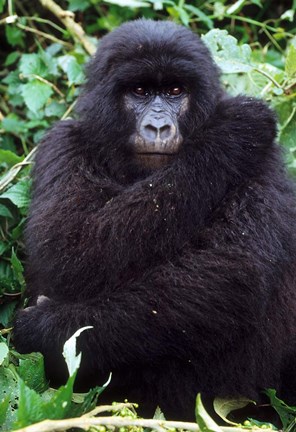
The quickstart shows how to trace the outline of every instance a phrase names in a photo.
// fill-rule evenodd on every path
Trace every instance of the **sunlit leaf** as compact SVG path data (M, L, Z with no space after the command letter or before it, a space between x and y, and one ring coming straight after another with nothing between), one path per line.
M50 85L47 84L36 79L27 83L22 86L22 95L27 106L31 111L36 112L44 106L50 97L53 94L53 90Z
M233 422L228 419L227 418L228 414L235 410L238 410L243 408L249 404L251 403L255 404L255 402L249 399L245 398L229 399L215 398L214 401L213 406L215 411L225 422L233 425L237 425L237 423Z
M71 376L76 372L80 365L81 359L81 354L80 352L77 356L76 353L76 340L83 331L94 328L91 326L86 326L82 328L81 328L74 333L73 336L68 339L64 345L63 354L64 357L66 361L69 373L70 377Z

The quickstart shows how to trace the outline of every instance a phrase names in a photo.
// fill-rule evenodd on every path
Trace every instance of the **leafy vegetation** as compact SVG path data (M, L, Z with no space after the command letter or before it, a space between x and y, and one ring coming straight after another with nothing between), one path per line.
M278 138L285 150L286 161L292 175L296 174L296 27L295 20L296 0L275 2L271 0L206 1L162 0L65 0L55 3L51 0L0 0L0 34L1 40L0 67L0 327L0 427L2 431L22 428L45 419L65 419L82 415L94 409L101 389L93 389L86 395L73 394L75 371L64 386L57 390L50 389L44 376L43 361L39 354L21 355L14 351L11 343L10 326L15 309L26 301L25 291L23 230L30 200L30 172L37 144L45 132L56 120L74 115L75 101L84 78L84 65L100 37L125 21L143 16L147 18L170 19L189 27L201 35L222 71L221 80L231 94L245 93L265 99L278 114ZM143 428L174 429L185 426L164 424L160 413L153 423L141 423L130 403L111 408L118 414L112 421L94 419L93 414L100 413L98 409L87 417L59 425L50 423L31 430L66 430L75 425L87 429L91 426L102 432L112 426L142 431ZM295 408L286 406L270 389L269 394L272 403L279 415L285 430L295 429ZM192 425L190 430L222 430L208 417L198 398L197 409L197 425ZM219 409L221 417L225 419L233 406L223 402ZM246 425L234 426L247 428L262 427L270 428L269 424L250 421Z

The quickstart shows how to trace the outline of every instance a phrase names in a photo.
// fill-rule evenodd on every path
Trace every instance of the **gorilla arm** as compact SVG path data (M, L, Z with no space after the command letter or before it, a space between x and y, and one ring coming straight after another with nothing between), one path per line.
M184 247L182 254L174 260L147 270L142 277L134 281L128 281L116 289L91 299L63 302L47 300L28 310L19 313L15 328L16 346L22 351L40 350L55 366L66 339L79 328L89 324L95 328L80 335L80 346L88 370L96 370L103 375L126 365L155 364L169 358L177 360L207 358L227 346L231 347L247 334L256 334L256 329L264 327L264 316L271 293L271 284L278 283L274 279L274 267L281 262L283 251L281 245L282 226L275 213L270 214L267 206L275 198L268 193L255 199L252 191L242 210L240 199L229 217L237 217L236 223L226 223L222 218L213 225L205 235L202 249L197 250L189 246ZM267 214L264 219L257 219L259 215Z
M231 186L261 170L262 162L258 164L256 144L271 146L272 138L261 137L262 130L272 117L269 110L259 102L248 103L231 99L221 103L213 119L195 139L193 145L184 142L183 153L170 167L157 171L149 177L126 187L120 186L113 180L98 176L95 184L86 180L76 168L82 163L70 146L75 147L67 123L54 129L40 150L36 171L37 180L31 215L28 225L29 273L31 293L66 299L74 292L76 299L95 296L104 289L121 283L129 277L129 272L134 277L149 267L158 265L161 261L170 259L181 250L185 243L195 235ZM253 125L255 118L259 125L257 129ZM253 128L248 128L248 119ZM255 112L260 107L260 114Z

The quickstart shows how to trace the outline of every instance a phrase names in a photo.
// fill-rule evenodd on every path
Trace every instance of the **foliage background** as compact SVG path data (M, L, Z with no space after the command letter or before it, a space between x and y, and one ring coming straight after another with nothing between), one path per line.
M125 21L141 17L157 19L170 19L189 27L203 38L209 47L222 72L221 80L231 94L244 93L265 99L275 110L278 116L278 138L283 146L288 167L292 175L296 174L296 0L287 1L265 0L211 0L207 1L195 0L62 0L55 3L51 0L0 0L0 206L0 327L3 335L9 334L9 327L15 308L25 301L25 288L24 269L25 253L23 241L23 231L30 201L30 172L37 144L47 128L59 119L75 115L74 108L80 85L84 83L84 65L101 37ZM8 343L2 338L0 342L0 365L4 362L9 366L6 347L1 353L1 343Z

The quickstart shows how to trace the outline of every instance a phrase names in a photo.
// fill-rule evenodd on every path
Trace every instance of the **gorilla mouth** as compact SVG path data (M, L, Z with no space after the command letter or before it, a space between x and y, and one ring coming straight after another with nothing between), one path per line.
M171 153L173 152L138 152L136 153L138 156L151 157L167 157L165 156L171 157L175 156L177 153L178 152Z
M168 165L173 162L173 157L177 155L177 151L176 153L153 152L137 152L136 154L136 158L138 162L142 167L152 169L158 169Z

